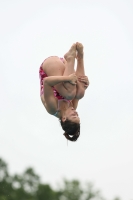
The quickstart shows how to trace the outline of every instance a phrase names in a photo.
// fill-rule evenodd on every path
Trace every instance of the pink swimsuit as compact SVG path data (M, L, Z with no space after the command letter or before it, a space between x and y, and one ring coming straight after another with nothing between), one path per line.
M48 77L46 73L44 71L42 67L43 65L43 63L42 63L39 70L40 84L40 96L44 94L44 90L43 81L44 78ZM54 95L58 100L58 108L55 114L53 115L57 117L57 115L59 111L59 104L60 100L64 100L68 102L68 107L70 105L71 101L72 100L68 100L66 99L58 93L58 91L53 87L52 87ZM63 58L61 58L60 59L63 63Z
M44 71L42 67L43 63L42 63L39 70L40 84L40 97L43 93L44 95L44 91L43 80L44 78L49 77L47 75ZM53 89L54 96L58 99L64 99L66 98L62 97L54 87L52 87ZM62 62L63 60L63 58L59 58L61 59Z

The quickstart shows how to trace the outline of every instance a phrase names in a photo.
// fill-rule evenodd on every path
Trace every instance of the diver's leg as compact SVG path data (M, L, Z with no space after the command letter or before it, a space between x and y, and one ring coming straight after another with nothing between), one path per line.
M85 83L81 82L82 76L85 76L84 61L84 57L83 46L82 44L77 42L76 44L77 56L77 63L76 74L78 78L76 93L75 99L76 97L76 99L80 99L84 97L85 91Z
M70 49L64 56L66 62L65 63L65 69L63 75L65 76L69 75L73 73L75 73L74 67L75 63L76 51L76 44L73 44Z
M62 62L60 58L55 56L54 56L47 58L43 63L43 69L45 73L49 76L63 76L65 70L65 66L64 61ZM75 95L73 91L73 90L68 86L72 84L68 83L64 86L65 85L61 83L59 84L58 84L54 86L56 90L60 93L60 95L67 99L73 99Z
M76 44L73 44L69 51L64 55L65 61L64 59L65 63L65 69L63 75L64 76L68 76L73 73L75 73L74 67L75 63L76 51ZM73 98L75 97L76 93L76 85L73 85L67 82L62 84L64 85L64 86L68 91L68 92L72 94ZM58 89L58 85L56 88Z
M84 58L83 45L82 44L77 42L76 44L77 56L77 65L76 74L78 77L81 76L85 76L84 62Z

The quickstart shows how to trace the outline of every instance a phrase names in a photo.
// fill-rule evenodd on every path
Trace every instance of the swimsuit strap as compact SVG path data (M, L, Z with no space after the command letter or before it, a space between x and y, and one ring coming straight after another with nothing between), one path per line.
M69 106L71 102L71 100L63 99L58 99L58 104L57 110L55 114L54 115L54 116L58 116L57 115L59 111L59 105L60 103L59 102L62 100L69 102Z
M58 105L56 113L55 112L54 116L58 116L57 115L59 111L59 98L58 101Z

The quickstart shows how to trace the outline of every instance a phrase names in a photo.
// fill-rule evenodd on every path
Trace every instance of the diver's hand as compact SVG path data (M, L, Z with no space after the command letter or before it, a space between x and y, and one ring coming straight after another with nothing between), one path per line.
M78 79L79 82L83 82L84 83L84 87L87 88L89 85L89 81L87 76L79 76Z
M71 85L76 85L77 83L77 77L75 73L71 74L70 73L69 78L70 78L69 83L73 84Z

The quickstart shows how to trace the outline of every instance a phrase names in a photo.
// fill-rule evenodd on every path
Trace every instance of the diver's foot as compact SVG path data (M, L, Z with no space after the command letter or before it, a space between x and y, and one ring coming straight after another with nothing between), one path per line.
M64 57L66 60L66 61L73 58L75 59L76 55L76 44L73 44L70 49L64 56Z
M77 55L77 59L83 59L84 52L83 51L83 45L81 43L77 42L76 45Z

